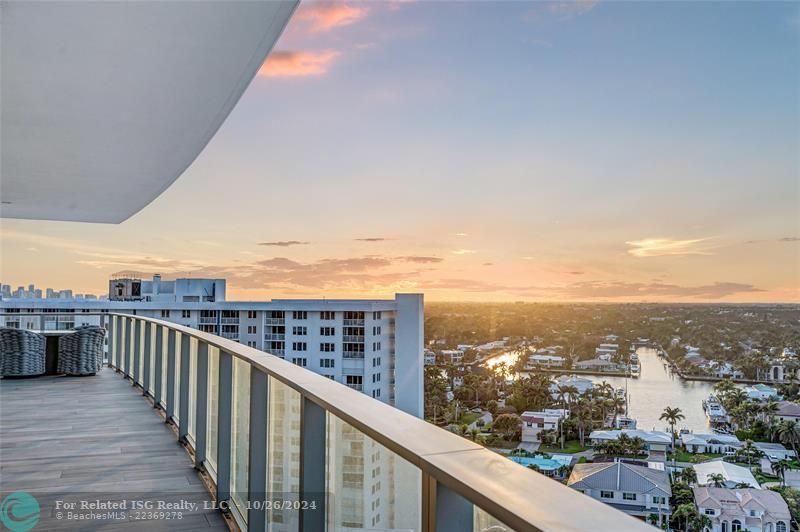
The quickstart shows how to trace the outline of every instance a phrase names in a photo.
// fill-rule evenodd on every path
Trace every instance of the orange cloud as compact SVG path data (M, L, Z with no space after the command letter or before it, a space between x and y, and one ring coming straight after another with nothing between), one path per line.
M351 24L363 18L367 13L366 7L362 6L356 6L341 2L315 2L307 4L303 4L295 15L295 19L310 23L309 30L312 32L325 32L337 27Z
M337 51L327 50L328 51L314 52L273 51L259 70L258 75L269 77L295 77L321 75L327 72L332 62L341 54Z

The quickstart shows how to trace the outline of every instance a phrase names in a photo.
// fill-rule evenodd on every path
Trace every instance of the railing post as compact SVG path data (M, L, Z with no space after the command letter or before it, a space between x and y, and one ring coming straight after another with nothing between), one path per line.
M474 511L472 503L465 499L459 494L440 483L436 481L435 512L435 528L436 532L459 532L465 530L474 530Z
M132 350L131 342L133 333L133 318L125 318L126 323L125 336L125 374L128 378L132 378L131 361L133 355Z
M141 377L139 369L140 365L141 349L141 328L142 322L138 319L134 319L134 333L133 373L133 387L141 383Z
M167 369L167 392L165 413L166 415L166 422L169 423L174 415L175 397L175 388L174 384L175 378L176 346L176 331L169 329L168 336Z
M421 493L422 499L421 503L422 532L436 532L436 480L429 474L423 471L421 475Z
M106 364L109 368L113 367L113 363L114 351L116 344L116 339L115 335L116 329L116 320L114 316L108 315L107 317L108 321L107 334L107 359Z
M144 372L143 381L143 395L147 396L150 395L149 389L150 387L150 369L152 361L152 325L148 322L143 322L144 330Z
M155 357L154 368L154 407L158 408L162 399L162 379L167 377L162 375L163 361L163 327L160 325L156 325Z
M208 391L208 344L202 341L198 341L196 377L196 402L195 435L195 467L201 470L206 459L207 425Z
M178 416L179 420L178 429L178 433L179 441L185 442L188 434L189 418L189 385L191 336L182 333L181 338L179 389L179 411Z
M313 532L325 529L325 520L326 452L326 413L324 409L304 396L301 400L300 459L299 475L300 479L300 499L304 504L314 501L314 508L304 506L300 509L299 522L299 528L301 532Z
M115 316L116 324L116 336L115 341L116 345L115 354L115 368L117 372L121 371L123 352L123 345L122 341L124 330L124 322L122 316Z
M248 497L250 504L248 510L248 529L262 531L266 526L266 510L263 503L266 499L267 437L268 415L268 376L263 372L251 366L250 377L249 445L248 470L249 474Z
M230 489L231 479L230 475L231 465L232 402L232 380L233 358L231 354L220 350L219 357L218 409L218 418L217 467L217 502L228 501L231 497Z

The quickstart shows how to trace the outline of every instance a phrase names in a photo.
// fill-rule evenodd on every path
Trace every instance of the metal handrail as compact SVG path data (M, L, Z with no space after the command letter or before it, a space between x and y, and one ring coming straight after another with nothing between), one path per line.
M121 371L120 361L126 360L125 374L147 393L149 372L139 375L138 344L132 350L127 332L124 343L110 340L120 338L117 330L140 331L136 322L154 324L162 328L157 334L169 333L169 353L162 353L163 343L156 342L156 361L166 356L174 362L166 375L158 375L160 368L154 364L157 382L167 377L167 398L160 398L160 387L154 385L156 405L163 401L168 417L179 417L174 410L174 379L170 379L170 372L174 372L175 333L195 339L206 354L209 345L220 350L220 369L224 354L246 362L254 369L297 391L305 405L311 405L337 417L421 470L421 514L423 532L453 530L456 514L469 512L470 523L473 504L515 530L550 531L627 530L644 532L653 529L644 523L518 464L477 444L323 376L302 368L280 358L222 337L156 318L118 313L89 313L111 319L101 320L110 331L108 364ZM217 486L217 497L230 497L230 486ZM179 436L186 440L186 421L177 421ZM188 364L181 364L181 379L188 379ZM149 357L149 341L144 341L143 352ZM309 406L301 408L301 426L307 426L302 417ZM197 371L198 384L208 376ZM188 408L188 400L180 400L181 410ZM197 460L204 460L204 449L195 455ZM251 395L258 379L251 376ZM205 408L199 398L194 404L197 409ZM314 530L313 525L306 523L302 530ZM260 528L258 521L250 521L249 525ZM188 393L185 386L181 384L181 394ZM223 375L220 370L220 394ZM14 317L27 315L13 312ZM301 464L305 457L301 452Z

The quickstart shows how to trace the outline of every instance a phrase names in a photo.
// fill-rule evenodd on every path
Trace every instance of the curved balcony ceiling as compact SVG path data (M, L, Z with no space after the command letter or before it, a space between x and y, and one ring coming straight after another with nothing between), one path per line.
M141 210L173 183L197 157L231 111L269 53L297 5L297 1L240 1L44 2L0 1L0 120L2 144L0 170L1 217L119 223Z

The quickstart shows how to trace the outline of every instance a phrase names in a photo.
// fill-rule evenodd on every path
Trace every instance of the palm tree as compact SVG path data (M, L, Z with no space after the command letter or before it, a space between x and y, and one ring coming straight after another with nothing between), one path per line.
M687 532L689 531L689 524L691 520L695 519L698 514L694 504L687 503L679 505L673 513L671 518L684 522L684 531Z
M756 448L753 441L748 439L743 442L742 446L739 450L739 453L747 458L748 466L749 468L751 464L752 458L757 457L761 454L760 450Z
M790 445L797 456L798 428L797 420L786 420L780 422L776 428L776 435L781 443Z
M696 470L692 467L688 467L683 469L679 476L689 485L697 483L697 475Z
M577 392L577 388L569 385L558 386L557 391L559 400L561 401L562 407L565 411L568 409L568 405ZM561 419L559 423L561 449L564 449L565 444L564 437L564 423L565 419Z
M771 468L773 472L779 477L780 481L782 487L785 486L785 471L790 468L790 461L784 458L771 463Z
M698 512L696 516L692 518L692 527L695 531L700 532L704 532L706 529L711 530L712 526L712 522L709 517Z
M712 473L707 476L706 483L712 485L717 488L721 488L725 487L725 483L726 479L721 473Z
M672 445L673 451L675 448L675 426L677 422L685 418L680 408L676 407L675 408L667 406L664 410L659 419L660 420L666 420L670 426L672 435Z

